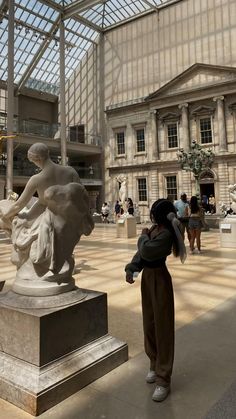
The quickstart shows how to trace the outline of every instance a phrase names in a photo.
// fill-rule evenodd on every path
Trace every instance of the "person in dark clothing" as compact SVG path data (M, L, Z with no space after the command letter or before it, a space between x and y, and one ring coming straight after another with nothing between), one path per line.
M174 356L174 300L172 282L170 274L166 266L166 258L173 252L174 256L180 256L183 263L187 255L181 231L181 226L179 221L176 217L176 211L174 205L169 201L165 199L160 199L152 205L150 217L153 224L150 229L144 228L137 244L138 250L131 261L125 266L126 276L126 281L132 285L134 282L134 272L142 272L141 289L145 352L150 360L150 370L147 375L146 382L151 383L156 382L156 387L152 397L154 401L161 402L167 397L170 391L171 378Z
M131 198L128 198L127 203L127 208L128 214L133 215L134 215L134 209L133 202Z
M117 199L115 206L115 214L117 218L120 214L121 212L121 206L118 200Z

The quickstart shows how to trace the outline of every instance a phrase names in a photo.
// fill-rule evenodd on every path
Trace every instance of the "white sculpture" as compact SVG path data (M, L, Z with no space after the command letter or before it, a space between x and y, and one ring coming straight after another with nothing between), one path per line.
M0 209L1 227L11 234L13 246L11 261L17 266L16 278L12 288L15 292L25 295L54 295L74 289L74 281L72 274L74 266L73 251L82 234L89 235L94 227L93 219L89 212L89 200L87 192L80 182L78 174L72 167L57 165L50 159L48 149L44 143L35 143L28 151L28 159L42 170L30 178L20 198L15 202L11 200L0 201ZM36 201L31 199L36 191L39 197ZM32 206L27 210L28 201L34 202Z
M124 210L125 211L126 211L126 207L127 191L127 179L124 175L120 175L116 177L118 183L119 182L120 184L119 195L119 199L121 203Z
M232 210L236 215L236 184L232 185L228 185L228 188L230 193L230 197L232 201L231 205L230 205Z

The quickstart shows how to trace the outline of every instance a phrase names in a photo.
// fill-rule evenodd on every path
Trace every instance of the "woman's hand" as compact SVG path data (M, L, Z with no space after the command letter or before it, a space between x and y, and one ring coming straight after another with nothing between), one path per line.
M130 283L128 284L133 284L135 282L133 278L133 273L129 271L127 271L126 274L126 282Z
M148 235L150 231L149 230L148 228L143 228L141 234L144 234Z

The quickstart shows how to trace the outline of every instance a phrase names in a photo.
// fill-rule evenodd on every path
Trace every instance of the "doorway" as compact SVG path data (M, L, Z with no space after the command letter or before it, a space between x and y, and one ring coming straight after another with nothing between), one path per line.
M215 192L214 183L203 183L199 185L201 186L200 187L201 203L206 213L208 212L215 213L216 209L215 208L215 204L213 207L211 204L211 199L209 203L209 198L213 196L214 198L215 196Z

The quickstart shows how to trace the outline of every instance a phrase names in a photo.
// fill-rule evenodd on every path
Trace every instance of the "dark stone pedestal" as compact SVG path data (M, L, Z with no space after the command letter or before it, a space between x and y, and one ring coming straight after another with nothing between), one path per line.
M70 292L64 294L66 305L63 305L63 294L59 297L42 297L42 304L44 308L38 308L40 302L37 297L23 297L11 292L0 296L0 397L36 416L58 403L88 384L115 368L128 359L128 350L127 345L108 334L107 319L107 297L105 293L88 290L77 290L79 298L76 302L76 291L71 292L71 303L68 302ZM49 308L51 300L53 307Z

